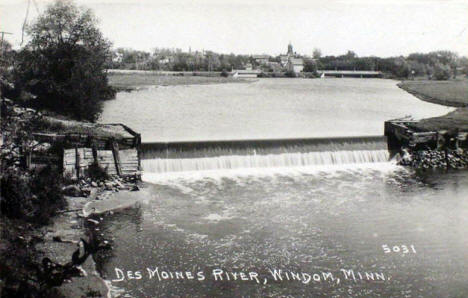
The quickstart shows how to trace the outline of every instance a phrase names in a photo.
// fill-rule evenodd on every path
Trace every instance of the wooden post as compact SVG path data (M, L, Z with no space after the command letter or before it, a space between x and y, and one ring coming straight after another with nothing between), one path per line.
M93 157L94 164L99 165L99 162L97 152L97 147L96 142L93 138L91 141L91 145Z
M31 170L31 162L32 152L29 150L28 149L25 153L25 168L29 170L30 168Z
M140 171L142 170L141 165L141 136L142 135L138 134L135 139L136 139L136 146L135 146L137 150L138 166L138 170Z
M112 140L112 149L117 175L120 176L122 175L121 164L119 154L119 148L118 143L114 140Z
M29 170L31 166L31 151L27 149L28 148L24 145L23 145L19 147L20 159L20 167L24 169Z
M76 176L78 180L80 177L80 157L79 153L78 148L79 147L75 146L75 164Z

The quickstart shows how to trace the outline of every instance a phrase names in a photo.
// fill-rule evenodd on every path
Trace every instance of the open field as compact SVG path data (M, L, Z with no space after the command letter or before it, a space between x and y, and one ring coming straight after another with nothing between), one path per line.
M110 85L117 89L119 91L129 91L143 87L154 86L189 85L210 84L246 82L246 79L237 79L230 77L227 78L219 76L214 77L210 76L185 76L163 75L149 72L147 73L109 73L108 76Z
M437 81L405 81L399 84L399 87L411 93L422 100L448 106L460 107L459 109L444 116L425 119L414 125L416 128L426 130L441 130L458 129L464 131L468 131L468 80Z

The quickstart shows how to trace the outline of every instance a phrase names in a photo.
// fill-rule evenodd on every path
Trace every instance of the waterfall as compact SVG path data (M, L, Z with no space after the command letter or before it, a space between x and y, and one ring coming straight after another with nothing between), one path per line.
M142 163L143 171L150 173L185 172L190 171L223 170L249 168L298 167L373 163L389 161L389 155L384 137L358 137L351 138L317 139L252 141L208 142L160 144L143 144Z
M269 155L247 155L243 156L239 155L211 157L197 158L166 159L162 158L150 159L142 160L142 166L144 171L155 173L190 171L217 170L228 169L251 168L280 167L292 167L305 166L346 164L367 163L383 162L388 161L389 155L387 150L359 150L357 151L338 151L320 152L298 153L271 154Z

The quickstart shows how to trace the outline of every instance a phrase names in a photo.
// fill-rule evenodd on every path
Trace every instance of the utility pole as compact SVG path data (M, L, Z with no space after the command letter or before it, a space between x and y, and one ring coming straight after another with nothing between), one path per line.
M12 35L13 33L2 31L0 31L1 35L0 50L1 55L3 56L3 47L4 35L7 34L8 34Z

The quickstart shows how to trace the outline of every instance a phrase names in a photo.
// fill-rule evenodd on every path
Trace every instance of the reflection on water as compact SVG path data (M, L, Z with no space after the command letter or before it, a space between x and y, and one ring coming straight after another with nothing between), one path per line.
M114 237L114 249L111 254L98 256L100 270L107 279L115 279L115 267L127 271L142 271L143 279L112 283L134 297L192 296L216 297L245 296L277 296L281 295L304 296L403 296L462 297L468 295L468 238L465 231L468 226L468 171L417 174L389 163L319 167L256 169L238 171L218 171L146 176L152 182L147 190L147 202L141 208L106 216L100 228L106 238ZM273 269L311 274L332 273L334 279L306 282L302 279L275 281L269 270ZM160 281L156 278L148 279L147 267L168 272L183 271L204 272L206 280L169 279ZM210 273L219 267L225 271L258 272L260 284L254 279L216 281ZM384 274L385 280L368 280L364 272ZM357 279L346 279L342 269L353 269ZM385 253L382 245L386 245L397 252ZM411 248L411 244L416 252L403 253L404 247Z

